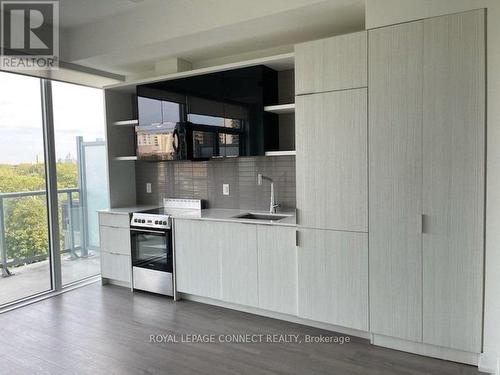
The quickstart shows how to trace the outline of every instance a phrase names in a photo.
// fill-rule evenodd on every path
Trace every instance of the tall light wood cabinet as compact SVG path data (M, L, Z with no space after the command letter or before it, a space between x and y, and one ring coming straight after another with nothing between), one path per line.
M298 222L301 226L310 228L355 231L366 232L368 227L367 178L367 88L337 91L296 97L296 183Z
M370 204L369 208L370 246L370 328L372 332L415 341L422 341L422 239L420 227L422 204L422 148L423 22L419 21L400 25L377 29L369 32L369 65L370 69L369 92L369 122L370 144L369 151L370 179L369 188Z
M481 352L483 274L484 235L485 153L485 14L483 10L424 20L424 43L425 47L423 103L424 107L423 130L423 211L427 218L423 236L423 323L423 340L432 344L476 352Z
M481 352L482 298L484 238L485 92L484 10L479 10L369 31L369 77L370 105L369 109L370 285L371 330L376 333L476 353Z
M368 204L367 73L367 32L360 32L297 45L295 49L296 131L296 176L297 222L299 227L298 260L298 315L303 318L368 331Z

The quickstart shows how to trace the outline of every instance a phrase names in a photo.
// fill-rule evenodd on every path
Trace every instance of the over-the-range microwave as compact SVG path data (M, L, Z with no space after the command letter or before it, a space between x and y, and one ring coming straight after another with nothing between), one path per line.
M136 153L139 160L149 160L153 161L172 160L192 160L192 148L188 146L192 143L187 141L192 133L190 124L181 122L165 122L148 125L140 125L136 127Z

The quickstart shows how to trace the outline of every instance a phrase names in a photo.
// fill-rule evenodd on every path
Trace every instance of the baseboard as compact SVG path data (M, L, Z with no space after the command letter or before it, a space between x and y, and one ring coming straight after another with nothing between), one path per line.
M353 336L365 339L370 339L370 333L365 331L358 330L310 320L301 318L297 316L280 313L247 306L230 303L210 298L197 296L184 293L179 293L181 299L208 304L221 307L244 312L266 317L285 321L289 322L313 327L339 333L346 335Z
M500 358L497 354L491 353L481 353L479 357L479 363L478 365L479 371L486 373L494 374L496 375L500 375Z
M436 358L472 365L477 366L479 362L479 354L470 352L447 348L428 344L409 341L377 334L372 334L372 344L393 349L420 355Z
M112 279L102 278L101 281L102 285L111 284L109 285L114 285L126 288L131 288L131 283L129 282L125 282Z

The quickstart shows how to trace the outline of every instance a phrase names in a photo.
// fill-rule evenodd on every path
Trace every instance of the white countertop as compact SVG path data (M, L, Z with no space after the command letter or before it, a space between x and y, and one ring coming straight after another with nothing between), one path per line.
M276 214L290 215L290 216L277 221L267 220L260 220L237 218L236 216L247 213L255 213L266 214L269 212L258 210L225 209L212 208L214 209L192 210L180 210L172 211L171 213L174 219L187 220L200 220L215 221L232 222L268 225L291 226L296 226L296 220L295 211L281 211Z
M260 220L237 218L236 216L247 213L254 213L267 214L267 211L257 210L223 209L212 208L212 209L195 210L179 209L169 209L168 211L174 219L185 220L202 220L213 221L232 222L268 225L291 226L296 226L296 220L295 211L281 211L276 214L290 215L287 217L278 221L268 220ZM110 208L97 211L100 212L114 214L129 214L135 212L158 208L160 206L140 205L136 206Z
M134 212L147 210L152 209L154 209L158 207L157 205L139 205L137 206L122 207L114 208L110 208L99 210L98 211L98 212L114 214L129 214Z

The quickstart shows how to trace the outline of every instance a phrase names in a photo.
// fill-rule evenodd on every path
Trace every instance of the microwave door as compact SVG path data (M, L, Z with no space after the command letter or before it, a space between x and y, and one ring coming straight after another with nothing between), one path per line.
M178 125L174 123L163 123L144 126L140 126L136 127L137 145L137 155L138 159L147 160L178 160L181 149L181 143Z

